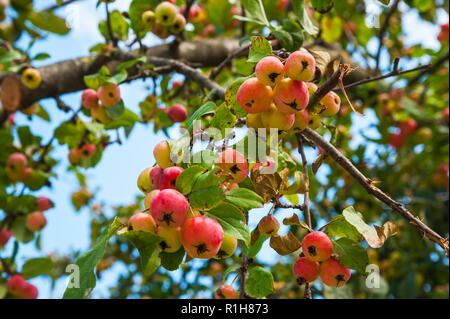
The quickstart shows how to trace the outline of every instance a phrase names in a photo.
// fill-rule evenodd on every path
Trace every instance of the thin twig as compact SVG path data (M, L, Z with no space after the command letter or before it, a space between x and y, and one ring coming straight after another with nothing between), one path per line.
M383 41L384 35L387 30L388 29L390 20L394 13L396 11L399 4L400 0L395 0L395 1L388 12L378 35L379 43L379 44L376 57L376 70L379 70L379 67L381 52L383 45Z

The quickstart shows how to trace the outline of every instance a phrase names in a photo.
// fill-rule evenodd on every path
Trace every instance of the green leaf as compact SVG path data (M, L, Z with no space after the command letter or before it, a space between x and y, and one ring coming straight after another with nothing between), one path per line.
M117 118L108 123L104 126L106 130L116 129L121 127L130 128L128 127L133 127L136 122L141 122L141 120L139 116L130 110L125 108L123 112L120 117Z
M242 208L247 211L251 209L263 207L263 199L257 194L255 192L245 188L236 188L238 189L233 189L229 191L225 197L227 201L237 206Z
M61 35L67 34L70 30L66 21L62 18L57 16L50 11L44 11L38 12L34 11L30 11L27 16L27 17L32 24L38 28L47 31Z
M225 128L233 128L236 122L236 117L232 114L230 110L225 103L218 108L216 113L210 123L210 127L221 131L221 138L225 137ZM210 137L214 137L216 136L212 136Z
M20 242L25 243L29 242L34 239L34 233L29 231L26 226L26 216L22 216L15 219L13 225L12 229L14 234L15 239Z
M178 177L176 181L176 187L178 191L185 195L189 194L192 190L192 188L197 179L205 170L203 167L196 165L188 168L183 171Z
M269 41L262 37L255 37L257 36L251 38L251 49L250 47L249 53L248 62L256 63L260 61L262 59L267 56L271 56L272 54L272 47Z
M253 297L257 298L261 298L265 297L273 292L273 278L272 273L259 266L257 266L250 269L246 287L248 294Z
M246 16L252 19L256 20L265 25L269 27L270 25L265 13L264 7L262 1L263 0L242 0L241 2L245 9L247 13L247 15Z
M78 288L72 287L74 288L67 287L65 293L64 291L63 299L83 299L88 298L92 290L96 284L96 279L94 271L95 268L102 258L108 242L112 235L116 233L121 226L120 218L116 217L110 226L101 234L96 243L91 250L79 257L76 263L80 269L79 278L80 280Z
M39 53L33 57L32 60L36 60L40 61L48 59L51 57L48 53Z
M232 237L243 240L248 247L250 240L250 232L248 228L245 224L245 218L242 212L232 204L222 203L217 206L208 210L205 215L214 219L218 221L221 225L224 231L224 233Z
M298 23L292 20L287 20L283 25L281 29L274 30L273 32L275 36L280 42L281 46L287 50L293 52L299 49L303 45L304 39L303 33Z
M213 186L205 189L200 190L193 193L189 196L189 202L192 207L203 209L207 209L213 207L223 200L223 193L221 189L217 186Z
M230 109L232 113L238 117L243 117L247 115L247 112L241 107L237 101L236 95L239 88L242 84L244 82L248 79L254 77L253 75L248 77L238 79L231 83L226 90L225 99L225 101L227 105Z
M359 242L362 238L362 236L354 226L347 221L343 215L338 215L333 218L329 222L325 232L330 236L339 238L342 237L348 238Z
M355 241L348 238L341 238L337 240L332 240L335 253L339 254L339 259L341 264L348 268L353 269L365 275L366 267L369 263L368 255L366 249L361 245Z
M33 278L41 275L50 273L53 267L53 261L49 258L33 258L35 259L30 259L26 261L22 268L22 272L21 273L24 278L27 279Z
M111 77L104 82L107 83L111 83L117 85L118 85L127 79L128 75L127 71L125 70L121 70L120 72Z
M147 59L147 57L145 56L141 56L143 57L138 58L128 61L124 62L120 64L116 67L116 71L119 72L126 70L134 66L135 64L140 63L146 63Z
M252 245L248 248L247 257L252 258L256 257L256 256L262 248L263 245L266 240L270 238L266 236L260 234L258 240Z
M196 120L200 117L206 114L214 113L216 109L216 104L212 102L207 102L207 103L203 105L194 112L186 121L186 128L187 132L191 132L195 121Z
M334 0L311 0L311 4L315 10L323 14L328 12L333 8L334 4ZM385 1L387 0L383 0Z
M165 268L166 270L171 271L177 270L182 262L185 255L185 251L183 247L181 247L177 252L173 253L166 253L164 252L159 255L161 259L161 266Z
M65 122L55 129L54 135L55 137L61 145L67 144L69 148L73 148L79 145L83 137L84 133L84 125L77 125L72 123Z
M120 118L123 113L124 113L125 109L125 108L122 98L118 103L111 107L105 107L105 110L108 115L110 119L114 120Z
M137 248L140 254L140 264L145 276L149 275L155 270L159 267L160 263L159 257L154 256L155 253L159 254L156 249L162 240L162 238L149 232L133 230L129 231L125 228L118 232L118 235L131 241L133 245Z
M308 33L312 35L314 35L318 33L318 28L313 24L308 15L306 7L306 1L304 0L293 0L293 6L294 12L297 16L304 30Z

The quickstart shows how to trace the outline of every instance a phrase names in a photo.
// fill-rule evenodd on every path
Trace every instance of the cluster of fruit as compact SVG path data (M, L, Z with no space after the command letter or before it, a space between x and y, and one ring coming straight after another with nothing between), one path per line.
M302 242L302 250L303 256L298 259L294 265L293 270L299 284L311 283L317 279L319 275L324 284L331 287L342 287L349 279L351 275L351 270L341 264L340 264L335 255L333 255L333 245L330 239L324 232L318 231L314 231L305 236Z
M119 103L121 100L120 88L116 84L112 83L105 83L99 87L98 91L91 89L87 89L83 91L82 96L82 106L90 110L91 114L93 120L105 124L109 122L109 117L105 109L105 108L112 107Z
M317 129L321 124L321 116L333 116L339 112L341 102L340 98L335 92L331 91L319 102L317 107L307 110L310 98L317 90L317 86L311 82L315 76L316 64L314 57L304 48L294 52L283 62L281 58L274 56L269 56L260 60L255 67L256 78L247 79L240 87L237 93L237 103L248 113L247 120L247 126L256 130L263 128L267 129L276 128L283 131L293 130L302 130L306 128Z
M16 274L11 277L7 280L6 285L7 292L11 297L21 299L36 299L38 296L38 289L33 284L29 283L20 275Z
M178 8L170 1L164 1L157 6L154 11L150 10L144 11L141 18L144 26L151 28L152 32L159 37L163 39L167 38L172 34L178 34L184 30L186 24L186 20L183 14L178 12Z
M29 188L32 190L36 190L35 185L43 182L41 176L38 171L29 166L27 158L24 154L18 152L14 152L8 157L5 170L8 177L13 183L22 182Z

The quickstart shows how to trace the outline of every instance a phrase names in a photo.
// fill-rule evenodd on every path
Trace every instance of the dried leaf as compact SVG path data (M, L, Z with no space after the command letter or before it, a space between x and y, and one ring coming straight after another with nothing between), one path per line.
M257 226L251 234L250 246L256 245L254 244L257 242L261 235L259 230L259 226L258 228Z
M308 51L312 54L315 59L316 63L316 68L315 81L319 81L322 77L324 75L327 73L328 66L332 61L332 59L330 55L327 51L323 50L315 49L308 49Z
M281 236L276 235L271 237L270 241L270 245L279 255L284 256L294 252L298 250L301 246L301 245L300 241L296 238L292 232L287 233L289 235Z
M387 221L382 227L375 225L374 226L377 232L378 236L383 243L390 237L396 235L399 231L399 225L391 221Z
M283 224L288 226L292 225L296 225L300 226L300 221L298 215L294 213L292 217L286 218L283 220Z
M287 168L282 171L271 174L262 174L257 170L252 171L251 176L251 180L255 188L256 193L263 198L264 203L270 202L271 199L277 196L280 192L286 188L288 177L289 179L289 169Z

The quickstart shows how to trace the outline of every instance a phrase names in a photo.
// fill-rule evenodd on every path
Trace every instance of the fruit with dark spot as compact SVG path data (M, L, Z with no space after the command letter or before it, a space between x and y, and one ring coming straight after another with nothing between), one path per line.
M337 261L333 259L328 260L323 262L320 266L320 276L323 283L328 286L337 288L343 286L349 279L351 275L350 269L344 266Z
M80 152L81 158L89 158L93 156L95 154L96 150L96 146L95 144L87 143L81 147Z
M153 199L151 203L150 208L151 214L158 226L167 227L177 227L183 225L186 219L189 208L189 203L185 196L179 192L173 189L166 189L159 192Z
M217 254L214 258L217 259L224 259L232 256L234 253L237 247L237 239L230 236L226 234L224 234L223 240L219 250Z
M155 16L156 22L160 24L162 26L168 27L172 26L175 22L176 17L177 13L177 7L170 3L171 2L164 1L157 6L155 10Z
M11 154L8 158L6 165L6 173L10 180L14 182L22 181L24 178L24 172L28 162L26 157L24 154L16 152L16 153Z
M327 235L323 232L319 231L315 231L310 233L305 236L302 242L302 249L303 253L309 260L317 262L322 262L329 259L333 252L333 245L331 241Z
M158 227L156 234L164 239L160 242L159 247L160 251L168 253L172 253L176 252L180 249L182 245L181 238L181 228L179 227Z
M219 158L215 165L222 169L222 174L230 177L231 181L238 183L244 181L248 174L248 164L246 158L239 152L232 149L228 149L219 154Z
M108 113L106 111L104 106L100 105L99 106L91 108L91 116L94 122L95 121L103 124L107 124L110 120Z
M43 213L39 211L37 211L28 215L26 219L26 225L27 229L31 231L31 232L40 231L46 226L47 222L45 217Z
M278 221L274 216L270 215L263 217L260 221L258 225L258 228L261 234L265 236L270 237L277 234L280 227L280 225Z
M120 102L121 98L120 90L118 86L116 84L110 83L104 83L98 90L98 96L103 106L107 107L111 107L115 105Z
M156 18L155 14L153 11L149 10L143 12L141 17L142 23L146 26L150 26L155 22Z
M277 58L273 56L269 56L262 59L256 64L255 71L256 76L259 81L264 84L270 86L274 87L284 78L285 68L281 61Z
M298 112L295 115L295 119L293 127L294 129L303 130L308 126L309 118L309 114L307 110L305 108L305 110Z
M289 114L293 114L301 111L306 108L309 102L309 97L308 88L304 82L297 81L287 78L281 81L274 89L274 102L280 111Z
M273 92L270 86L268 86L262 83L256 78L250 78L243 83L239 88L236 95L237 101L242 108L248 113L260 113L268 109L272 102L273 96Z
M323 116L332 116L338 113L340 109L341 100L339 96L335 92L331 91L330 90L320 102L324 107L325 108L320 114Z
M223 229L219 223L215 220L206 216L196 216L186 221L181 230L182 242L187 254L193 258L206 259L213 258L218 253L224 237Z
M312 282L316 280L319 275L319 268L320 266L318 262L316 262L312 261L305 257L300 257L295 263L293 268L294 274L297 279L297 283L301 285L306 283L307 282L311 283Z
M83 91L82 96L82 106L88 109L90 109L94 107L97 107L99 102L98 95L97 91L96 91L92 89L87 89Z
M128 223L128 228L129 230L133 230L149 232L155 234L157 226L153 218L150 214L141 212L138 212L129 218Z
M217 299L236 299L237 297L236 291L235 291L233 287L229 285L223 284L214 292L214 298Z
M151 181L150 174L153 169L153 167L150 167L143 170L138 177L137 181L137 185L140 190L145 194L147 194L154 189Z
M308 127L313 130L314 130L318 129L321 125L321 117L317 114L309 114Z
M294 52L290 55L286 61L285 65L286 75L290 78L297 81L310 81L314 79L316 65L314 57L305 49L301 49Z
M177 14L175 20L175 21L171 27L169 29L170 32L174 34L177 34L183 31L185 27L186 23L186 20L183 15L179 14Z
M30 89L36 89L40 86L42 78L40 73L37 69L31 68L27 68L22 74L22 81L23 85Z
M159 189L160 187L161 178L163 173L163 169L158 165L157 165L153 167L150 172L150 182L153 189Z
M174 167L170 167L163 170L163 175L162 173L160 184L160 188L161 190L168 189L176 189L176 181L179 175L183 172L183 168L176 166L172 166Z

